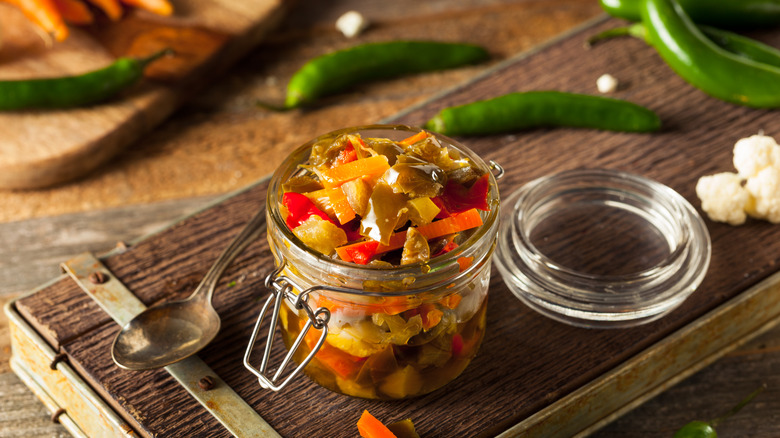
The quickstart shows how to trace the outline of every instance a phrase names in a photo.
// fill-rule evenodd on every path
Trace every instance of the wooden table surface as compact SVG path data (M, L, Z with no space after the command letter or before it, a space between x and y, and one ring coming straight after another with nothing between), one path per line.
M0 192L0 304L58 274L57 264L83 251L105 252L121 241L129 241L165 226L176 218L200 208L218 196L247 185L271 172L291 148L318 134L344 126L376 122L443 92L502 60L533 47L603 14L595 0L472 0L459 2L398 0L393 2L346 0L323 2L299 0L277 32L223 77L156 130L104 168L73 183L45 190ZM669 436L687 421L717 417L763 381L769 388L754 402L719 428L720 436L780 436L780 328L776 328L737 349L596 433L600 437L645 436ZM256 109L254 99L281 100L287 79L305 60L322 53L358 43L402 38L431 38L468 41L488 47L494 57L490 64L367 85L328 99L317 109L276 114ZM46 437L69 436L61 426L52 423L46 410L9 369L8 323L0 314L0 437ZM347 39L332 27L340 14L352 8L361 11L373 25L356 39Z

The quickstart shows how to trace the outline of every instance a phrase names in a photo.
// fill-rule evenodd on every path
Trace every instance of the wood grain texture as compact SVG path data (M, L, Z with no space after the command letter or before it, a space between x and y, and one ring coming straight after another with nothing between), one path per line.
M85 251L103 254L123 243L127 244L141 237L163 229L176 220L207 205L217 197L207 196L151 203L143 206L129 206L75 214L70 214L12 222L0 223L0 296L32 290L47 279L55 278L60 272L59 263Z
M144 81L111 100L87 107L61 110L34 110L3 112L0 117L3 134L0 140L0 189L40 188L74 179L104 163L133 141L149 131L173 112L190 93L205 84L247 52L280 20L283 0L257 0L242 2L200 0L193 2L174 2L176 13L170 17L157 17L133 10L119 22L99 23L87 29L73 29L71 37L64 43L48 47L20 31L32 28L19 11L6 4L0 5L0 27L14 29L13 33L4 37L3 57L0 61L0 79L21 79L79 74L105 66L119 56L146 56L167 47L175 49L177 55L160 60L149 68Z
M256 312L248 311L262 294L257 277L268 269L263 242L258 242L224 279L244 279L237 288L217 291L218 309L227 323L218 340L200 356L285 436L313 436L325 428L337 436L354 435L354 423L364 407L387 422L412 417L424 436L489 436L573 391L698 316L719 305L777 270L779 229L756 220L738 228L707 222L714 243L711 270L701 287L680 308L662 320L637 328L617 331L576 329L541 317L518 303L495 274L491 282L487 337L479 355L463 375L446 388L419 399L390 403L359 400L335 395L303 379L283 394L270 394L260 389L253 377L243 370L239 362ZM673 187L696 205L692 187L698 175L730 169L730 151L736 139L760 130L777 137L780 123L772 112L740 108L714 101L681 82L661 62L650 49L635 40L614 41L583 55L581 33L496 71L432 103L400 116L399 120L413 124L421 123L442 106L524 89L557 88L572 91L590 91L594 79L607 70L629 85L617 95L655 108L667 123L663 132L654 136L561 129L542 129L511 135L463 139L468 145L485 157L504 163L508 173L499 186L506 194L539 175L575 167L607 167L644 174ZM120 278L147 303L184 292L178 282L168 290L143 275L164 279L176 271L169 259L177 258L187 276L204 271L217 250L209 246L228 237L251 214L263 192L261 186L241 194L107 261ZM117 378L126 393L112 395L116 400L129 394L141 401L144 383L111 369L107 352L93 354L78 348L78 339L65 346L96 386ZM96 323L89 336L105 340L115 325ZM780 35L768 33L761 37L777 46ZM47 316L47 320L68 318L64 312ZM150 405L147 412L161 412L165 406ZM551 71L559 72L557 77L542 74Z

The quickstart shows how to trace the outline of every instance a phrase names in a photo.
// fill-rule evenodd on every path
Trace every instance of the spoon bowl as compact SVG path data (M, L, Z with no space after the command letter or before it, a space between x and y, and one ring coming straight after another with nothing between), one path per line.
M112 358L119 367L131 370L146 370L164 367L193 355L210 343L216 336L221 327L220 317L211 304L211 300L218 281L224 271L234 258L259 236L265 228L265 213L262 209L247 223L241 232L222 253L193 293L184 300L174 301L151 307L137 315L121 329L114 340L112 347Z

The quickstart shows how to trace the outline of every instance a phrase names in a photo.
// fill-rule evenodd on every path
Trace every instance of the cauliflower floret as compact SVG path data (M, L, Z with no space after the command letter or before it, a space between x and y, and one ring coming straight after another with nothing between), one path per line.
M733 154L733 163L740 176L745 179L756 176L761 170L770 167L780 167L780 147L772 137L761 135L755 135L741 139L735 143Z
M754 199L754 203L748 206L747 211L750 216L760 219L764 219L774 223L780 223L780 161L776 166L763 168L754 176L748 179L745 185L746 189Z
M358 35L368 27L369 23L362 14L356 11L348 11L338 18L336 22L336 26L347 38L352 38Z
M598 91L605 94L607 93L611 93L617 90L618 84L618 80L610 74L604 74L598 78L596 83Z
M712 221L726 222L732 225L742 225L746 219L745 209L751 202L751 195L742 184L742 179L736 173L724 172L713 175L701 177L698 181L696 187L696 192L702 203L702 208Z

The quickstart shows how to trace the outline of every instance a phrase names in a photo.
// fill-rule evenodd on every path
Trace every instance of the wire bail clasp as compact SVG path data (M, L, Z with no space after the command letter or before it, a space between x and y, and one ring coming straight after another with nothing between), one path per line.
M245 367L258 377L261 387L275 391L283 389L311 360L324 343L328 333L328 322L330 318L330 312L325 306L314 310L307 304L310 293L316 290L328 288L316 286L303 290L291 279L286 276L282 275L286 262L283 257L277 268L266 277L265 285L271 292L265 303L255 324L243 361ZM297 309L304 310L308 316L308 320L295 340L279 366L274 373L269 367L269 361L278 323L280 311L284 298ZM282 380L282 375L308 332L312 327L322 332L317 342L303 361ZM265 349L259 369L249 363L249 359L257 339L263 321L269 308L273 302L273 308L270 325L265 341ZM302 291L296 295L295 290Z

